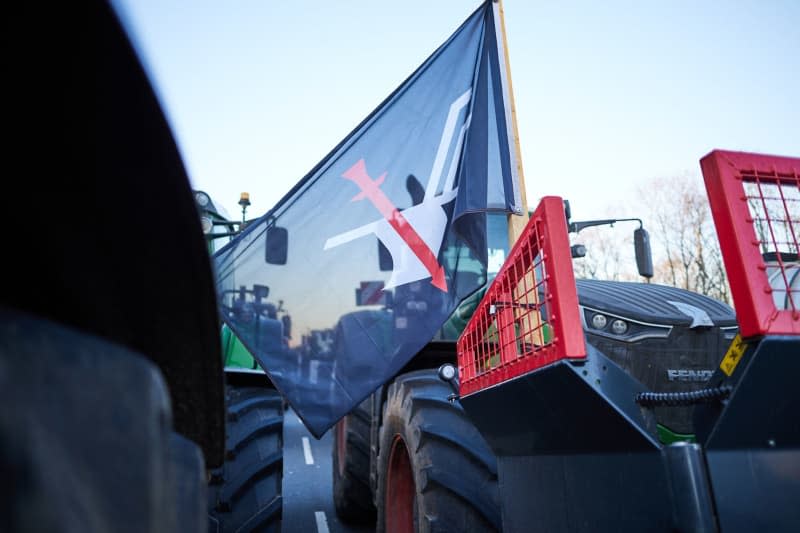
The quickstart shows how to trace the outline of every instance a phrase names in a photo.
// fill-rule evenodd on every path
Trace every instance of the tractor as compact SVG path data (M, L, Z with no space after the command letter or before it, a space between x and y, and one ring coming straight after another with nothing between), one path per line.
M580 252L569 246L568 234L584 224L570 221L569 210L559 198L544 198L476 307L459 309L443 331L471 316L458 341L458 370L445 362L448 345L444 334L428 345L400 374L337 424L334 452L334 498L341 518L376 523L379 531L428 531L440 528L455 531L751 531L762 526L771 531L791 531L800 521L794 502L800 497L798 447L800 434L789 389L797 346L797 244L799 160L717 151L703 159L702 166L739 317L725 304L699 294L655 284L574 279L570 262ZM634 236L639 267L648 263L642 250L647 234Z
M221 319L218 324L226 386L227 422L225 463L210 474L208 507L211 531L237 531L242 527L280 531L282 500L283 415L286 404L248 349ZM238 323L252 330L254 337L259 339L258 349L274 350L286 347L291 336L291 319L280 301L276 304L269 301L270 289L267 285L250 286L217 293L220 313L237 317ZM227 212L204 191L194 190L193 195L209 254L213 254L247 227L246 211L250 204L249 193L242 193L239 202L242 208L242 222L231 220Z
M449 375L460 403L486 439L496 460L503 531L794 531L800 521L800 426L795 415L799 403L790 391L798 366L797 232L800 177L800 159L715 150L700 161L737 312L737 335L726 343L728 328L718 326L714 314L692 311L692 325L676 327L664 339L689 363L697 360L684 339L695 337L700 347L713 352L729 343L722 359L714 358L710 373L666 367L666 378L697 381L698 390L682 392L650 388L642 360L629 367L612 342L598 342L590 328L583 333L578 324L592 324L605 309L586 303L585 288L564 265L569 259L567 235L558 197L544 198L458 342L459 376ZM607 305L648 305L656 315L661 309L651 289L606 299ZM677 416L688 423L691 436L666 434L658 424ZM537 328L546 326L554 330L551 340L536 339ZM652 341L644 341L635 357L657 358L646 349ZM668 413L691 406L689 419ZM660 356L669 366L681 360ZM688 305L709 311L694 300Z
M506 216L492 213L487 218L488 256L495 258L493 271L481 270L477 263L474 271L487 285L461 305L432 341L392 380L376 391L336 425L333 452L334 503L339 516L348 522L377 524L379 531L428 531L440 527L454 531L486 531L503 529L496 454L458 399L457 376L452 366L456 359L456 343L498 271L509 268ZM607 354L610 363L649 390L664 394L688 394L703 387L739 329L732 309L724 303L685 290L656 284L577 279L577 301L572 325L579 329L586 343ZM655 439L664 443L693 441L692 406L653 406ZM641 227L634 232L635 253L641 275L652 276L648 233ZM576 233L585 227L621 222L617 220L571 221L568 202L559 203L562 223ZM392 299L382 307L402 316L414 313L396 288ZM540 329L529 339L543 345L553 340L553 330L542 320ZM547 298L542 285L533 290L532 305ZM566 262L586 252L567 245ZM374 307L359 313L386 313ZM493 362L490 357L481 363L489 368ZM569 263L559 269L573 269Z

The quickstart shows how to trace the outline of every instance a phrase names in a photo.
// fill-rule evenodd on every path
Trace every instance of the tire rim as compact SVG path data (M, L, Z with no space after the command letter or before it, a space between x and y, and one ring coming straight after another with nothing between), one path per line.
M414 511L416 491L411 463L405 442L398 434L393 441L389 458L386 486L385 511L385 529L387 533L413 533L415 529Z
M343 477L345 473L346 455L347 427L347 417L345 415L335 427L337 459L337 467L339 476Z

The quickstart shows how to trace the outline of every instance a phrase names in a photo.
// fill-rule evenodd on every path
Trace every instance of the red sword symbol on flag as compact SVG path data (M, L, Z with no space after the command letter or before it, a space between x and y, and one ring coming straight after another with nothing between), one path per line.
M341 175L346 179L354 182L362 191L351 199L351 201L359 201L367 198L408 246L430 274L432 279L431 284L444 292L448 292L444 269L439 263L431 249L380 188L388 173L383 174L373 181L367 172L363 158Z

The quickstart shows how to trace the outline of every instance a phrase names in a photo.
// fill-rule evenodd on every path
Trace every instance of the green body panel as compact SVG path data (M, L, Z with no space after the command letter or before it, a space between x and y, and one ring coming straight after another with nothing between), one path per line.
M224 366L228 367L248 369L254 369L258 368L256 361L247 349L225 323L221 330L222 350L224 358Z
M666 445L672 444L678 442L696 442L696 437L692 434L684 434L673 432L668 428L660 424L657 424L658 437L661 442Z
M442 340L456 340L463 331L485 293L487 287L483 287L475 293L463 301L462 303L444 324L441 329L441 334Z
M468 322L474 313L477 306L483 297L486 291L486 287L484 287L465 300L450 317L442 327L440 334L442 340L457 340L465 328ZM543 323L542 332L545 344L552 339L552 329L549 324ZM496 329L492 325L487 332L486 336L489 338L496 334ZM519 335L518 326L515 334Z
M489 213L486 218L487 224L487 237L489 264L488 268L467 255L454 253L445 250L442 257L451 269L458 267L461 272L473 272L481 277L482 287L462 302L441 328L434 340L455 342L460 336L492 281L498 272L508 253L509 248L508 241L507 217L505 213Z

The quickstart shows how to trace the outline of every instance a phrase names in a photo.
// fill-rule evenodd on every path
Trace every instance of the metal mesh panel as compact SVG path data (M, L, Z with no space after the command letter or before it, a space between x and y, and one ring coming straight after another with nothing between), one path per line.
M585 358L585 347L578 310L577 298L562 200L556 197L546 197L540 203L524 231L460 337L457 345L460 377L461 394L465 395L523 374L565 358Z
M743 337L771 334L800 334L800 263L798 259L800 228L800 159L733 152L714 151L703 159L701 163L734 301Z
M798 232L800 232L800 179L797 174L779 178L772 173L766 174L755 172L742 174L743 185L750 213L767 269L767 277L773 293L773 301L778 309L789 309L796 312L800 306L800 280L797 275L800 271L798 263Z

